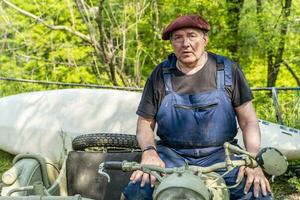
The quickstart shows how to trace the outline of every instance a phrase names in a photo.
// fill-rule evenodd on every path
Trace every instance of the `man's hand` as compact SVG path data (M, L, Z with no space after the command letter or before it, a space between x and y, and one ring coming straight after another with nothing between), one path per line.
M156 151L151 149L152 150L150 150L143 152L142 157L141 164L145 164L154 165L162 167L165 167L165 164L160 158ZM130 178L131 181L136 182L141 180L141 187L145 187L144 186L147 181L149 181L149 176L150 178L151 187L154 187L155 177L141 171L134 171Z
M245 186L244 190L245 194L248 193L249 190L253 183L253 187L254 197L258 197L260 191L261 191L263 196L267 196L267 192L271 192L271 190L269 182L265 176L261 168L260 167L252 168L251 168L243 166L241 167L240 167L237 179L237 183L238 182L243 179L244 175L248 176L247 177Z

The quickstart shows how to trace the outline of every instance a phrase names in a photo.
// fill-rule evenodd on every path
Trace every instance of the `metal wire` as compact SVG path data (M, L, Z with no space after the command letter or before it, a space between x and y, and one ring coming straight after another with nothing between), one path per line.
M59 82L45 81L37 80L23 79L11 77L1 77L0 75L0 80L7 81L21 82L28 83L32 83L49 85L53 85L72 86L82 87L95 88L114 89L120 90L133 91L140 91L144 90L142 88L130 87L112 86L108 86L92 84L87 84L71 83ZM251 88L252 91L271 91L273 90L271 89L275 87L256 87L258 88ZM276 87L275 86L276 90L295 90L300 91L300 87Z
M44 81L36 80L24 79L9 77L1 77L0 75L0 80L6 81L10 81L28 83L42 84L49 85L54 85L71 86L80 87L93 88L112 89L120 90L133 91L141 91L144 89L140 88L130 87L112 86L108 86L92 84L88 84L70 83L60 82Z

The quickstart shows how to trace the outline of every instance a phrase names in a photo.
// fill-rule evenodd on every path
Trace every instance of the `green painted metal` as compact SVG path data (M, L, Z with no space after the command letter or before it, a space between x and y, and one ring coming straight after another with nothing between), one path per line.
M41 170L42 176L42 180L45 187L48 188L50 187L50 185L48 177L47 170L44 158L43 157L39 155L29 154L18 154L13 160L13 164L17 163L19 160L24 159L34 159L39 162Z
M8 197L1 197L0 195L0 200L92 200L92 199L81 197L80 195L70 196L49 196L37 195L33 195L31 196L24 196Z
M163 200L167 197L174 200L178 199L188 199L209 200L211 196L211 194L206 186L200 176L195 176L192 171L186 170L181 171L183 172L179 172L168 175L164 177L163 178L161 182L156 188L153 195L154 199L155 200Z
M285 173L288 167L288 163L286 158L281 152L274 148L268 147L267 148L263 148L258 154L256 157L256 159L259 164L264 171L265 172L270 175L279 176Z

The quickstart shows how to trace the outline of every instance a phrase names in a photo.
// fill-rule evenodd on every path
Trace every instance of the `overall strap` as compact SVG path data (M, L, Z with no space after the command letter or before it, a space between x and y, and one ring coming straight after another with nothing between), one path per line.
M219 89L223 89L225 88L224 84L225 86L225 82L224 78L225 78L224 68L222 69L217 68L217 88Z
M163 71L163 77L165 85L165 89L166 93L173 92L172 84L171 79L171 70L175 68L176 66L176 60L177 62L176 58L172 57L174 58L170 60L169 59L165 59L162 63Z
M229 58L222 56L214 54L212 54L216 60L217 64L217 85L218 89L222 89L226 87L224 86L231 86L232 84L232 70L231 68L232 64Z

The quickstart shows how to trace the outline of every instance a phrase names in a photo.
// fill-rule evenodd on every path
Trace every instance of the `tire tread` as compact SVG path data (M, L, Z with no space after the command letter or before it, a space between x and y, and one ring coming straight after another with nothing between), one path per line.
M126 134L108 133L94 133L92 134L87 134L78 136L73 139L72 144L73 150L84 150L87 148L97 147L101 147L110 148L108 147L117 148L124 148L139 149L139 146L137 142L136 137L135 135Z

